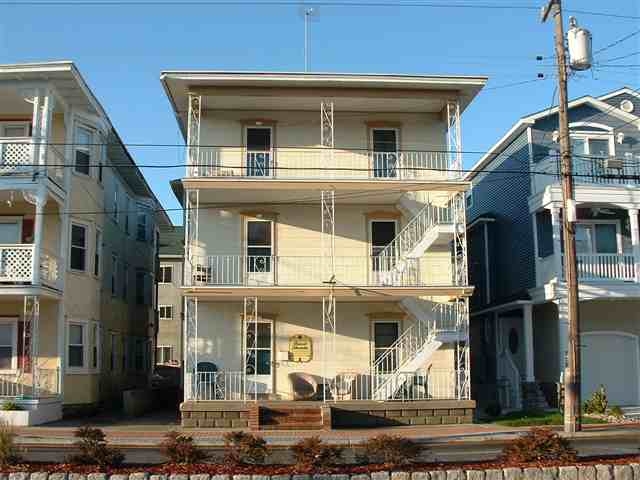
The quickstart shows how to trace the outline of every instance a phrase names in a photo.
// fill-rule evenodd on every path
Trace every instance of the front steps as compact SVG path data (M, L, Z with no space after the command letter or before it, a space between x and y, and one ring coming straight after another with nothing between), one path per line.
M259 430L321 430L324 428L323 421L323 412L321 406L305 406L299 407L286 405L280 406L259 406L258 423Z
M546 399L538 383L536 382L522 382L522 408L526 411L543 411L550 408Z

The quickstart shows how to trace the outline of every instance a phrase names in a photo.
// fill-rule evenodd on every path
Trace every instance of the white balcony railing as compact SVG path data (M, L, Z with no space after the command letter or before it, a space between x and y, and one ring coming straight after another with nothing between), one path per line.
M5 284L34 284L34 244L5 244L0 246L0 283ZM48 286L59 289L60 285L62 271L60 258L56 255L44 249L43 248L40 264L40 282Z
M57 395L59 390L59 369L42 369L38 368L35 372L20 372L9 374L0 374L0 398L44 398Z
M240 371L220 371L216 372L201 372L184 374L187 388L191 388L192 395L195 400L208 401L243 401L256 399L254 385L252 378ZM424 372L411 372L403 373L394 377L393 394L384 400L407 401L414 401L438 399L455 399L457 375L454 370L440 370L432 369ZM361 371L340 372L319 382L317 395L321 397L323 388L328 394L328 399L334 401L365 400L373 400L373 386L386 380L369 373L366 368Z
M35 157L35 143L33 137L18 137L16 138L0 138L0 176L33 176L40 173L44 174L61 188L64 188L65 165L64 156L52 145L45 145L41 148L46 148L45 165L38 164Z
M619 162L614 158L592 158L586 159L578 157L573 157L573 175L574 183L578 185L640 185L640 160L626 159ZM548 157L532 166L537 175L532 175L533 187L533 193L542 191L547 186L559 182L560 178L559 159L555 157Z
M612 280L633 281L635 278L635 264L633 255L627 254L577 254L577 268L579 280L593 281L604 280Z
M420 151L377 152L362 150L311 148L279 148L267 151L248 151L244 148L230 147L196 147L198 164L189 166L188 177L229 177L295 179L309 179L382 180L408 180L443 179L452 178L449 169L450 154L445 151L424 152Z
M301 256L254 256L232 255L206 255L192 258L187 276L186 285L203 286L321 286L331 277L329 261L321 257ZM366 257L335 257L335 278L339 285L348 286L437 286L452 285L452 261L450 257L405 259L406 264L400 273L394 268L397 258L385 257Z

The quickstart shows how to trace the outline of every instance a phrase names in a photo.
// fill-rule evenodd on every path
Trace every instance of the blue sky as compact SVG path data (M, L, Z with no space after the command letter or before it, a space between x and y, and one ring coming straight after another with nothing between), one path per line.
M299 6L211 5L23 5L0 3L0 63L73 59L100 100L126 143L183 144L175 120L159 81L160 71L167 69L213 69L303 71L303 22ZM463 115L463 150L485 152L520 116L549 107L555 83L550 61L536 62L535 56L553 54L552 24L540 24L538 11L513 9L341 6L320 5L317 19L311 24L310 71L431 74L477 74L491 77L487 88ZM625 85L640 89L640 69L632 67L600 67L572 78L569 89L570 99L585 94L601 94ZM640 28L639 20L586 15L576 13L579 23L592 31L594 51ZM640 16L639 0L565 0L563 8ZM170 165L184 162L184 149L171 147L129 147L138 164ZM184 174L182 169L144 169L145 176L166 208L179 207L167 182ZM595 57L599 61L640 51L640 34ZM538 6L544 3L527 0L467 0L464 4ZM538 71L547 74L547 80L505 88L492 88L536 78ZM611 63L640 65L639 54ZM465 154L465 166L471 166L481 155ZM433 0L430 4L461 4L461 0ZM175 210L169 214L179 224L181 214Z

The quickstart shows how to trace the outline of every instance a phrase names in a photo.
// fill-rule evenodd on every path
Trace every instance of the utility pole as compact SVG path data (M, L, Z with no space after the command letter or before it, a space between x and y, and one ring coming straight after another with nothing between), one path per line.
M562 191L563 197L563 214L564 266L567 301L568 325L568 339L567 366L564 376L564 432L571 434L581 430L581 407L580 390L581 386L579 332L579 305L575 237L575 225L576 213L572 172L572 157L568 118L567 72L561 0L551 0L542 10L542 22L546 21L551 14L555 20L555 50L558 69L559 113L559 133Z

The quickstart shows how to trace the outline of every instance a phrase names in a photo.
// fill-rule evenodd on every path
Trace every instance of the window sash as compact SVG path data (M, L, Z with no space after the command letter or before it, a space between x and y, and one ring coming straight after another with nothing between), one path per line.
M69 324L68 353L68 364L70 368L84 368L86 359L85 352L85 338L86 326L82 324L71 323ZM73 341L73 336L72 331L74 330L80 334L80 343Z
M160 265L160 270L159 275L160 273L159 283L172 283L172 280L173 266L169 265L162 265L161 267Z
M146 241L147 237L147 231L146 213L139 213L137 219L137 226L136 237L138 241Z
M161 305L157 308L159 308L159 318L163 320L172 320L173 318L173 305Z
M70 268L79 271L86 271L87 241L87 232L88 228L86 226L72 223L71 228L70 263ZM77 237L73 234L79 235Z
M95 242L94 263L94 275L99 276L101 272L101 268L102 246L102 233L100 230L96 230Z

